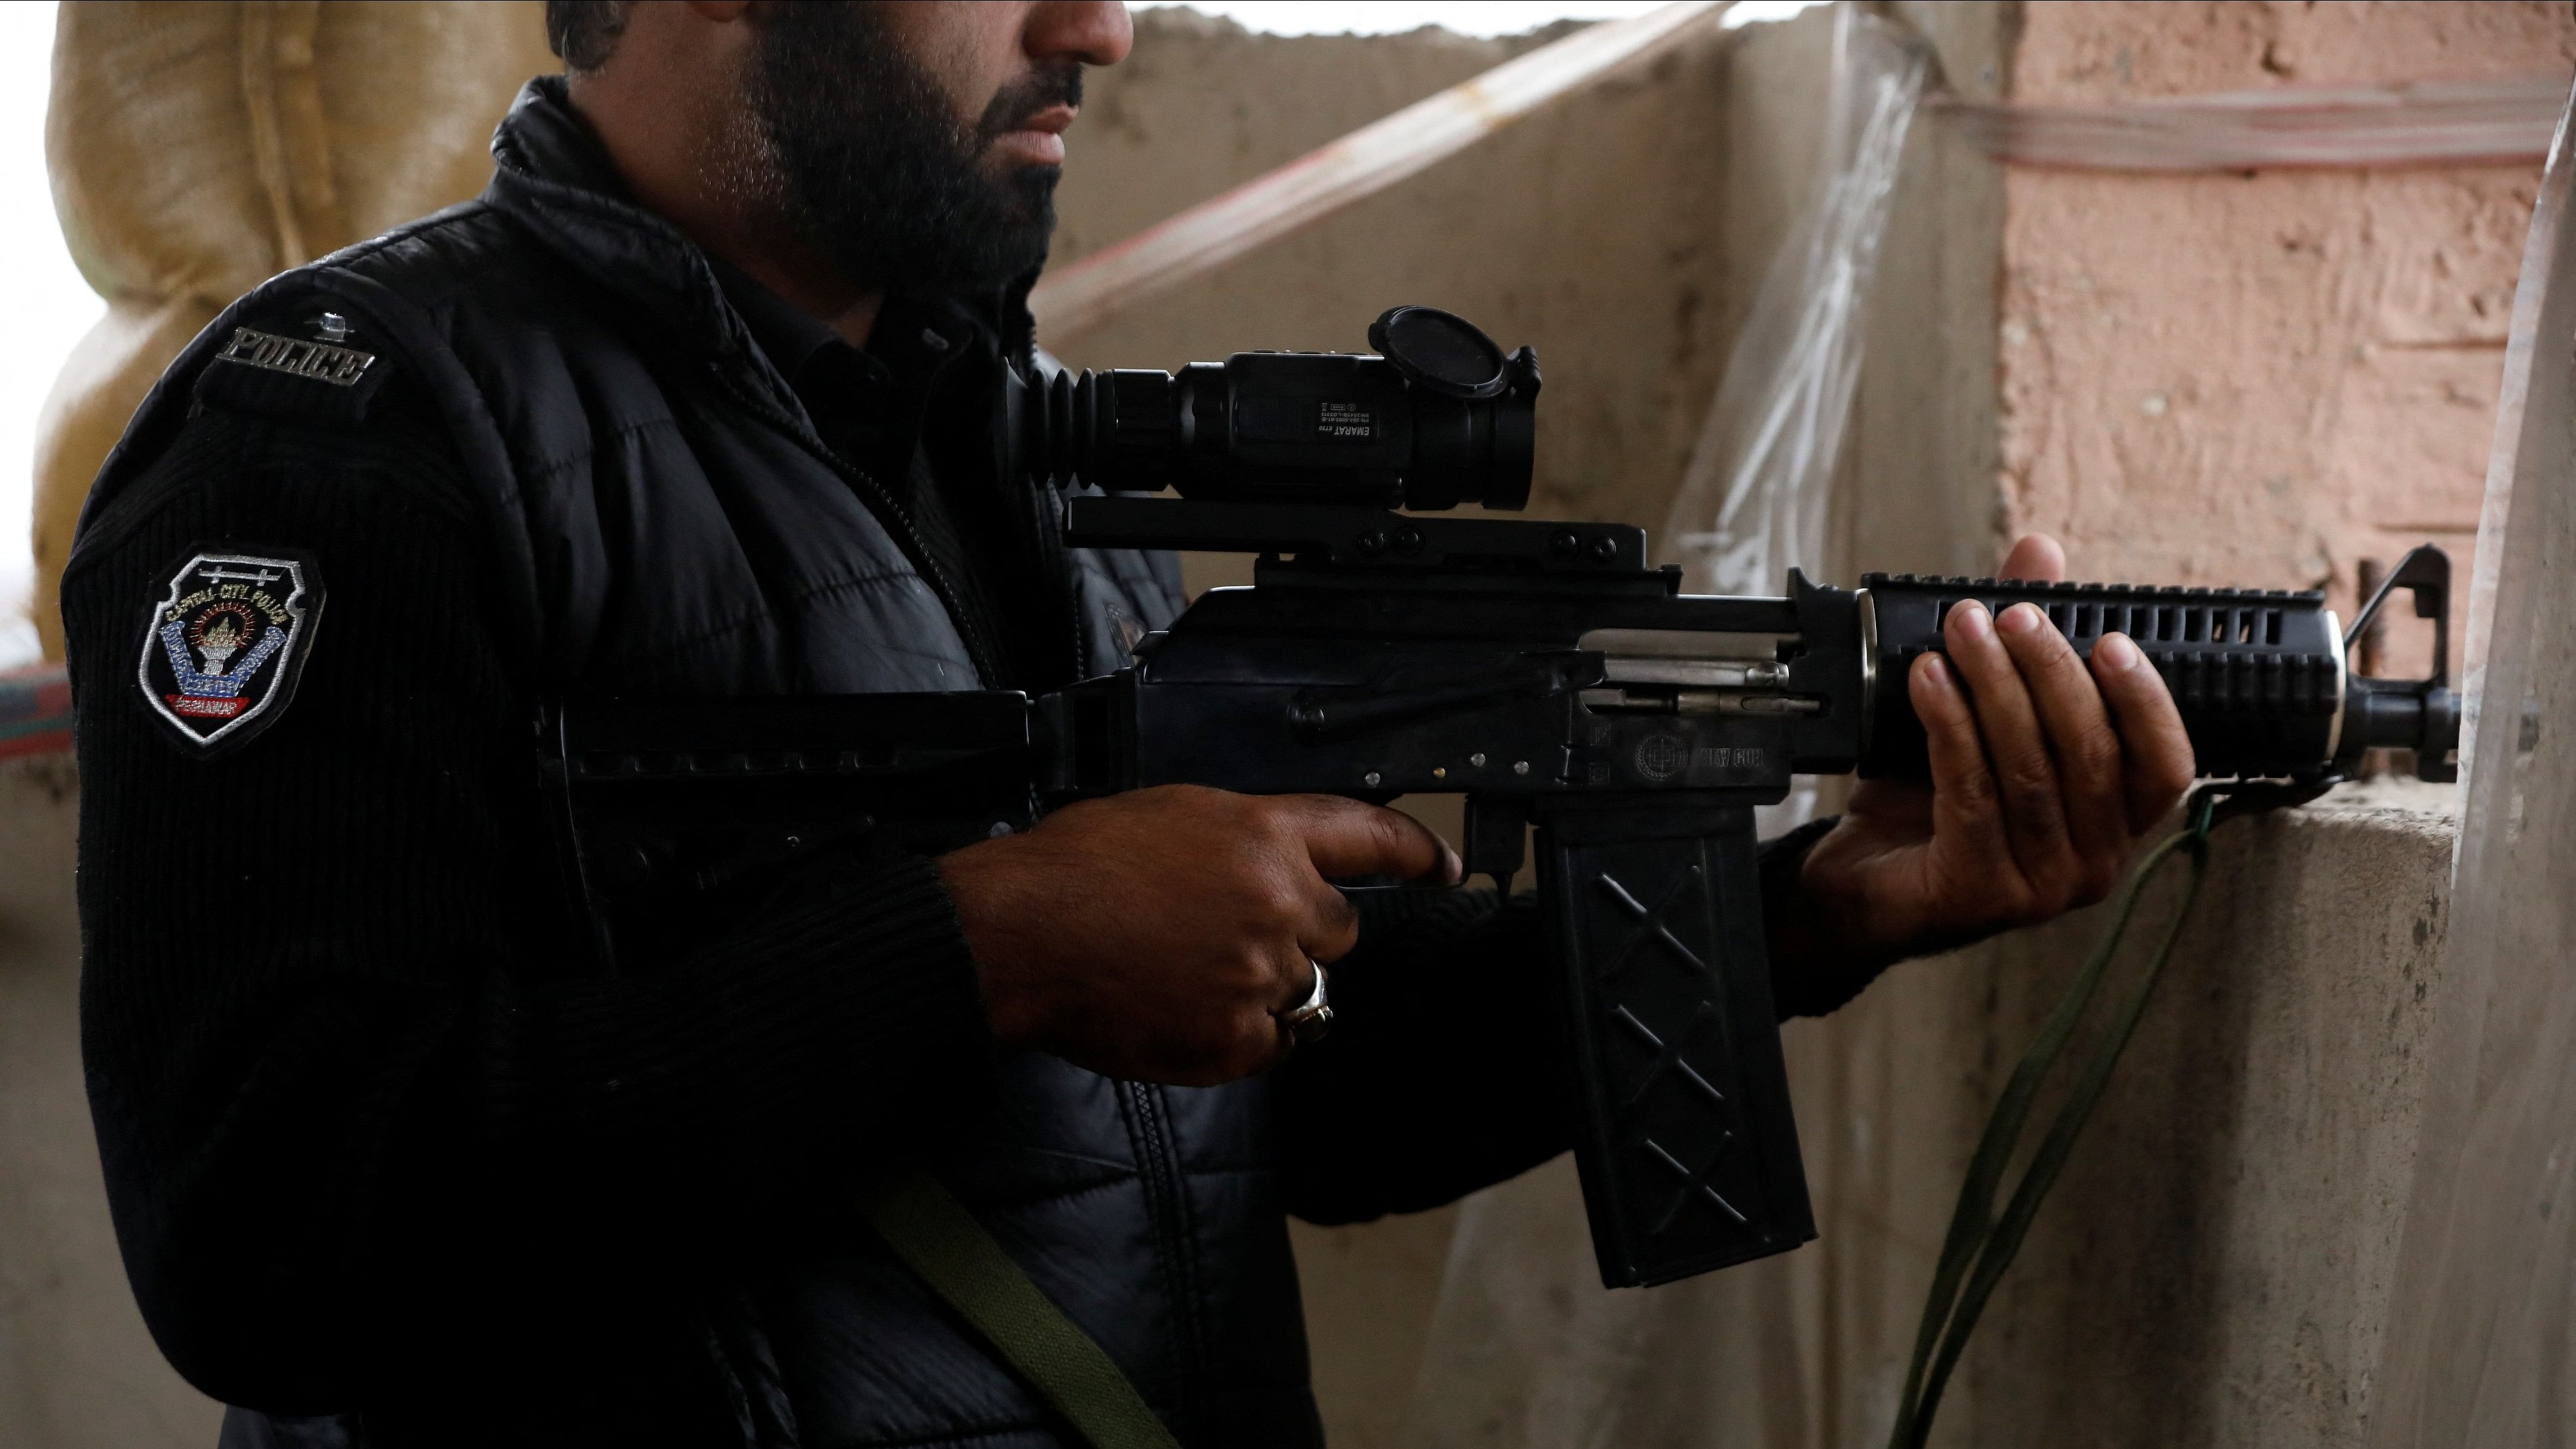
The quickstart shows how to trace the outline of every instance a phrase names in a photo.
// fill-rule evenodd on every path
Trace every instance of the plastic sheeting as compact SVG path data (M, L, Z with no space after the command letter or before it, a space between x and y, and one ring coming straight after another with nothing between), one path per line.
M2377 1377L2370 1441L2374 1446L2561 1445L2576 1439L2576 897L2566 888L2576 845L2576 617L2576 229L2567 215L2572 170L2569 118L2562 112L2524 257L2507 354L2506 379L2481 521L2472 604L2473 715L2464 733L2465 805L2454 879L2451 941L2441 992L2398 1282Z
M1822 181L1818 196L1774 259L1734 344L1660 536L1684 566L1684 589L1697 593L1778 594L1792 565L1822 580L1832 484L1862 363L1867 303L1905 141L1933 68L1930 50L1916 37L1845 2L1838 6ZM1766 835L1795 827L1816 813L1816 782L1800 779L1784 803L1759 812Z
M1894 27L1844 3L1838 13L1821 193L1775 258L1738 336L1661 534L1685 566L1684 589L1698 593L1777 594L1791 565L1818 572L1823 560L1831 483L1863 357L1863 320L1901 155L1932 64L1927 47Z

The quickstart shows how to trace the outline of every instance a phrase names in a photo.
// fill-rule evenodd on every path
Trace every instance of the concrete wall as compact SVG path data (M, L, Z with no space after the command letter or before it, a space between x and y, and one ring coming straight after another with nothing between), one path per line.
M1382 195L1075 339L1062 352L1074 366L1172 366L1249 347L1364 350L1367 323L1397 303L1437 304L1475 320L1505 345L1534 344L1548 379L1532 512L1658 522L1742 310L1747 281L1768 260L1768 231L1738 246L1728 232L1724 185L1735 115L1726 102L1725 37L1709 31L1642 72L1593 89ZM1467 40L1433 29L1390 38L1264 36L1180 11L1142 12L1132 60L1092 78L1061 196L1057 256L1076 257L1506 58L1527 43Z
M2005 173L1950 129L1923 115L1910 134L1890 212L1866 336L1867 353L1841 472L1831 572L1845 582L1865 570L1978 574L2000 559L1994 481L1999 474L1997 280L2002 266ZM1988 101L2002 96L2019 11L2004 4L1912 3L1886 7L1933 43L1949 88ZM1744 130L1763 139L1755 154L1777 152L1799 134L1792 121L1812 84L1801 72L1827 60L1820 43L1813 63L1791 49L1801 26L1752 27L1736 69L1747 81L1759 75L1768 96L1763 115ZM1799 191L1779 197L1778 206L1803 206L1814 180L1812 156L1800 155ZM1821 15L1801 19L1821 32Z

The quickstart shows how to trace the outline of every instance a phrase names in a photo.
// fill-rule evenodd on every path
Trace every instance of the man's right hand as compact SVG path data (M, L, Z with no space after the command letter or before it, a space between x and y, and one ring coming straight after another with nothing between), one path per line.
M995 1035L1004 1046L1043 1049L1105 1075L1186 1085L1212 1085L1251 1075L1279 1061L1290 1043L1278 1014L1303 1003L1313 985L1310 961L1330 963L1357 944L1357 914L1326 877L1384 875L1454 884L1462 877L1459 859L1432 831L1399 812L1329 795L1249 796L1189 786L1166 786L1066 806L1029 831L957 850L938 861L976 960Z

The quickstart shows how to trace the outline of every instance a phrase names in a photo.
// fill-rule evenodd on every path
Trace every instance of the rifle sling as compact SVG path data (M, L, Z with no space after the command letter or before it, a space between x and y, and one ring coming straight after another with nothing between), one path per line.
M1068 1421L1090 1449L1179 1449L1178 1442L1107 1353L1052 1302L963 1204L929 1173L914 1169L875 1186L862 1197L860 1211L897 1257L970 1325L1011 1368Z
M2305 802L2324 792L2323 783L2236 781L2202 785L2185 805L2186 826L2146 853L2119 895L2107 930L2026 1052L1996 1105L1970 1165L1935 1269L1888 1449L1925 1449L1943 1392L1978 1321L2100 1098L2180 937L2207 872L2209 832L2223 820ZM2189 868L2183 891L2129 998L2114 1017L1999 1216L1993 1205L2042 1079L2058 1061L2125 937L2148 880L2175 854L2184 854Z

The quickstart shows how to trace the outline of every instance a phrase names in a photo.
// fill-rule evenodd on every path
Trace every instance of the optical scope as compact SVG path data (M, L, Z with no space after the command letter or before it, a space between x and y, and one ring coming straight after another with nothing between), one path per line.
M1377 356L1311 352L1239 352L1222 363L1189 363L1176 374L1150 369L1058 374L1011 395L1024 466L1038 477L1077 478L1107 491L1172 491L1192 500L1353 505L1439 511L1467 502L1516 511L1530 492L1538 368L1527 346L1508 356L1472 324L1438 309L1408 305L1386 311L1368 330Z

